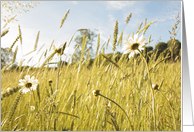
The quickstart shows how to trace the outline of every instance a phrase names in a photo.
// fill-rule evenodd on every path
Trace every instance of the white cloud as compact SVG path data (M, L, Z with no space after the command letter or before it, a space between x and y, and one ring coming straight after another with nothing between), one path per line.
M76 1L71 1L72 3L77 5L79 3Z
M117 10L122 9L127 6L127 7L132 6L134 5L135 1L108 1L107 4L107 8L109 9L113 9Z

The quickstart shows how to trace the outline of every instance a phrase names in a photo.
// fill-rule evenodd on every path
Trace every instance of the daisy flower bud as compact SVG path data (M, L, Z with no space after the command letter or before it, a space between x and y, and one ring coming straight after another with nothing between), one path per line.
M100 93L100 90L94 90L93 89L92 94L97 97Z

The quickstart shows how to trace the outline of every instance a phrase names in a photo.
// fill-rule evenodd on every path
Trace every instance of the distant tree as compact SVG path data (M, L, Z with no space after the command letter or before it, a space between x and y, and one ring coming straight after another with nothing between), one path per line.
M181 45L180 41L176 40L172 41L174 40L169 40L167 43L168 47L170 51L168 52L172 53L171 58L173 58L173 61L177 56L180 56L179 51L180 53ZM179 57L179 58L180 58L181 57Z
M18 65L15 63L11 65L8 70L12 70L11 71L19 69Z
M143 51L144 54L146 58L146 61L149 62L149 57L147 56L151 56L150 50L151 52L153 49L153 47L151 46L147 46L149 47L145 47Z
M87 41L85 48L85 49L89 48L90 56L91 57L93 57L94 56L93 51L93 43L96 36L97 38L97 34L95 33L96 32L89 29L84 29L86 30L80 30L79 32L80 34L76 36L74 40L76 43L75 47L77 47L78 43L79 45L79 46L75 53L73 57L74 58L73 61L76 62L80 59L79 58L81 55L82 45L84 35L86 39L87 38L88 38Z
M167 43L163 42L159 42L155 47L155 48L156 53L157 51L156 60L162 52L167 49L168 46ZM166 56L166 53L168 52L164 53L164 56Z
M12 58L14 53L11 51L10 51L9 55L8 52L9 48L1 48L1 69L7 65L12 61Z
M153 47L151 46L147 46L149 47L145 47L144 52L143 50L144 54L145 54L153 50Z

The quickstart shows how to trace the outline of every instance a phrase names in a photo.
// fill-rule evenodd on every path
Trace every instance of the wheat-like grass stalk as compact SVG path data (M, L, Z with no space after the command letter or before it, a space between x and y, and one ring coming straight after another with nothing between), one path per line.
M151 40L151 35L150 35L148 40L149 41L144 44L148 44L154 40Z
M114 65L124 73L124 71L120 68L118 64L117 64L113 61L104 55L102 54L103 57Z
M8 116L7 124L5 129L8 130L11 120L14 114L18 104L21 96L22 96L22 92L19 92L19 94L16 98L11 108L10 112Z
M1 32L1 37L5 36L9 31L9 29L6 29Z
M85 38L85 34L84 34L82 43L82 47L81 54L83 52L86 46L87 41L88 37Z
M24 59L20 61L19 66L19 71L21 71L22 65L25 60L26 59Z
M36 51L37 50L33 50L28 53L23 56L26 56Z
M40 48L37 53L38 54L42 48L43 48L45 44L43 44Z
M83 56L84 57L87 51L89 51L90 48L88 48L84 51L83 52L80 57L80 62L84 61L83 60Z
M154 128L156 131L156 121L155 108L155 100L154 96L155 98L154 93L154 89L152 88L152 84L149 72L149 67L145 57L142 52L138 49L137 49L141 55L146 65L146 67L148 78L148 86L149 84L148 88L150 86L152 94L153 105L152 106L153 115L154 123Z
M132 14L131 12L125 21L125 24L127 24L132 16Z
M35 51L37 48L37 46L39 38L40 31L38 31L38 32L35 43L34 48Z
M115 51L116 47L117 40L118 30L118 20L116 20L115 25L113 36L113 46L112 50Z
M20 25L18 25L19 36L20 40L20 44L22 45L22 35Z
M12 65L15 61L18 49L18 46L17 46L14 53L12 60Z
M105 47L103 47L102 55L103 54L105 54Z
M27 64L32 60L33 56L28 60Z
M143 23L144 22L141 22L135 34L137 34L139 31Z
M99 53L100 55L100 53L106 42L104 42L100 48Z
M77 46L75 48L71 58L72 58L73 61L73 56L78 48L79 48L80 45L78 43Z
M147 18L145 18L145 21L144 26L146 26L147 22ZM144 30L143 35L145 34L146 30Z
M109 43L111 36L112 35L110 35L106 45L106 50L108 47Z
M46 49L45 53L44 51L44 56L46 59L47 51L49 50Z
M123 29L122 31L118 41L117 46L120 44L120 47L122 47L122 43L123 35Z
M67 46L68 48L70 44L76 32L75 31L71 38Z
M1 92L1 100L2 100L6 97L10 97L8 96L12 95L17 92L20 88L21 87L14 87L12 88L8 88L5 90Z
M60 28L61 28L68 14L70 10L69 8L66 13L62 19L61 21Z
M42 69L48 61L52 59L53 56L57 53L55 49L54 52L48 57L46 59L41 66L40 69Z
M50 51L53 45L55 40L53 38L53 40L50 46L49 51Z
M144 30L145 30L144 32L145 34L145 32L149 27L150 25L158 21L153 21L151 22L142 28L138 33L139 34Z
M8 51L8 55L17 41L18 41L19 37L18 35L17 37L13 43L10 47Z

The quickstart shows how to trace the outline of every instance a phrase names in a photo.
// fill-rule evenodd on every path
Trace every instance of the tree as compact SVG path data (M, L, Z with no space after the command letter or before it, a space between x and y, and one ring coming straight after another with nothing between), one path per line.
M149 57L147 56L151 56L150 50L151 52L153 49L153 47L151 46L147 46L149 47L145 47L143 52L146 58L146 61L149 62Z
M11 51L10 51L9 55L8 52L9 48L1 48L1 69L7 65L12 61L12 58L14 53Z
M180 48L181 50L181 45L180 41L176 40L173 41L173 40L174 39L170 40L167 42L168 48L169 48L171 53L172 53L171 58L172 56L173 60L178 56L179 56Z
M156 59L160 56L161 53L165 51L164 50L166 50L168 46L167 43L163 42L159 42L155 47L155 51L157 52ZM165 56L166 56L167 52L165 52L164 55Z
M153 48L152 46L147 46L149 47L145 47L144 52L143 50L144 54L146 54L154 49Z
M97 34L95 33L96 32L89 29L83 29L85 30L80 30L79 32L80 34L76 36L76 38L74 40L76 43L75 47L77 47L79 43L79 46L75 53L73 57L74 62L77 62L79 59L82 53L81 52L82 48L83 40L87 38L87 40L84 50L88 48L89 48L90 56L91 57L93 57L94 56L93 51L92 45L93 45L94 38L97 37Z

